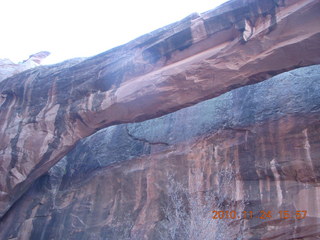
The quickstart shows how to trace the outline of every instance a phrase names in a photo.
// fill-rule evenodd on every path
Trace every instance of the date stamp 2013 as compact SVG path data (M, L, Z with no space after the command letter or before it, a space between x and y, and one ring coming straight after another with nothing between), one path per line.
M244 211L240 212L232 211L212 211L213 214L212 219L252 219L254 218L266 220L274 218L279 219L294 219L299 220L304 219L307 215L307 211L305 210L289 211L285 210L276 212L261 210L260 211L255 213L252 211Z

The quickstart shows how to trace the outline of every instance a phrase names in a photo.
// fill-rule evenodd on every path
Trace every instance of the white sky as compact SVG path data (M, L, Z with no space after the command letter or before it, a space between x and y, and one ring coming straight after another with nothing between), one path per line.
M139 36L183 18L194 12L203 12L212 9L227 0L112 0L0 0L0 58L8 58L15 62L18 62L28 58L29 55L41 51L50 51L51 54L44 63L54 63L62 61L66 59L77 57L88 57L105 51L109 49L127 42Z

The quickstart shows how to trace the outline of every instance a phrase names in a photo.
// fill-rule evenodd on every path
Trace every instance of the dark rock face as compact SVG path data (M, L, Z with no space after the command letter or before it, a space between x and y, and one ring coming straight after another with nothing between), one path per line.
M169 237L177 223L166 215L165 206L171 206L172 202L170 175L177 186L182 185L187 193L199 196L199 198L188 198L186 205L190 207L186 218L181 222L177 231L183 232L181 226L195 226L194 231L184 235L184 239L217 239L317 239L320 235L320 208L319 204L320 162L320 64L284 73L263 82L233 90L215 98L161 117L138 123L124 124L107 128L79 142L75 148L46 174L37 180L29 190L15 204L2 219L0 225L0 239L180 239ZM240 213L252 211L253 218L221 219L212 220L212 210L236 211ZM279 211L288 211L293 217L299 211L308 211L304 219L285 219L279 215ZM271 212L272 217L263 218L260 211ZM208 192L213 196L208 202L202 197ZM200 222L199 213L203 218Z

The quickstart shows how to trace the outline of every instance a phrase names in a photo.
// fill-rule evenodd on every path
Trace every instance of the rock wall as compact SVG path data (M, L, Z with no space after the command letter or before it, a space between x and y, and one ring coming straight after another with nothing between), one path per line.
M0 224L0 239L180 239L181 235L172 236L172 229L177 226L177 230L186 239L317 239L320 235L320 207L319 203L320 161L320 64L309 67L301 68L282 74L260 83L233 90L218 97L158 118L138 123L124 124L107 128L79 142L75 148L46 174L37 180L28 191L3 218ZM177 223L177 219L166 216L165 207L172 207L172 200L179 201L179 196L171 195L170 189L178 192L180 184L189 197L185 204L191 208L183 221ZM239 213L253 211L253 218L221 219L212 220L212 210L236 211ZM278 211L288 211L293 216L298 211L308 211L304 219L282 219ZM261 218L261 211L271 211L272 217ZM184 233L180 226L186 226L194 231ZM208 201L205 197L207 193L210 197Z
M232 239L237 237L247 239L270 239L315 238L318 234L318 168L318 113L319 107L318 66L300 68L320 63L319 47L320 33L320 2L316 0L232 0L218 8L200 15L193 14L184 19L92 58L67 61L59 64L34 68L0 81L0 237L7 239L120 239L169 239L195 239L199 232L216 239ZM228 207L254 214L253 219L211 221L212 209L229 211ZM309 211L306 219L260 219L257 212L262 208L277 213L281 211ZM256 85L245 86L263 81L282 72L287 73ZM99 133L82 141L73 152L69 153L80 140L97 132ZM198 103L201 107L186 108Z
M4 214L22 195L38 177L45 173L74 147L77 141L96 132L102 128L121 123L142 121L160 116L222 94L232 89L264 80L281 72L300 67L320 63L319 52L319 20L320 4L318 0L296 0L280 1L258 0L233 0L218 8L200 15L194 14L183 20L136 39L129 43L71 66L69 62L50 66L45 66L32 69L6 79L0 83L1 94L0 103L0 163L0 217Z

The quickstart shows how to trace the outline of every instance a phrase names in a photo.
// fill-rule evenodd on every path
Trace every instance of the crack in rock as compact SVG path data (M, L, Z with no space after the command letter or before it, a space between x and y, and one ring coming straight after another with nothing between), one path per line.
M127 125L126 124L125 128L128 135L130 137L134 140L139 141L152 145L163 145L168 146L171 144L164 142L151 142L146 139L137 137L130 133L130 132Z

